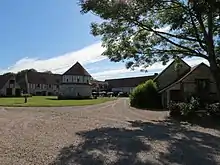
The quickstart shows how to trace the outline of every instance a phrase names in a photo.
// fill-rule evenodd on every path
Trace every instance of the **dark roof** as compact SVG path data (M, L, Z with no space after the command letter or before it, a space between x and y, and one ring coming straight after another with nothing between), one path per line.
M0 75L0 88L1 90L4 86L13 75L11 74L6 74L4 75Z
M105 80L111 88L129 87L135 87L140 84L145 82L146 81L150 79L154 79L156 75L150 75L150 76L134 77L128 78L112 79Z
M203 65L209 68L205 63L200 63L200 64L193 67L192 67L190 71L183 76L178 79L178 80L166 87L159 91L160 92L162 92L170 88L174 85L181 82L188 76L197 69L201 66Z
M27 78L29 83L36 84L49 84L56 85L60 84L61 80L61 75L57 74L52 74L48 73L38 72L29 71L28 73L27 71Z
M162 69L162 73L161 71L155 78L154 81L156 81L165 71L175 63L175 60L173 60L171 64L167 66L163 71ZM185 61L180 58L179 59L179 60L191 68Z
M75 75L86 76L90 76L91 78L91 76L83 67L79 62L76 62L70 69L66 71L63 75Z

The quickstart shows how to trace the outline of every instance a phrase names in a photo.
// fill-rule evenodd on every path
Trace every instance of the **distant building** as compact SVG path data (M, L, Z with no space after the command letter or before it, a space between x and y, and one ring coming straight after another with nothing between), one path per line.
M61 75L57 74L53 74L49 73L40 72L29 70L26 71L21 73L18 73L17 77L17 81L20 86L22 89L23 93L28 93L34 95L43 95L41 96L54 95L54 96L58 95L61 81Z
M9 74L1 75L0 76L0 96L20 96L21 94L21 89L19 85L16 81L16 76L15 74L7 73Z
M109 90L108 85L108 83L104 81L100 81L93 79L92 81L91 79L92 91L95 92L108 91Z
M125 78L113 79L109 79L104 81L108 84L108 86L111 90L113 92L122 92L127 93L129 94L134 88L140 84L145 82L150 79L154 79L157 75L158 74L154 74L154 75L138 77Z
M44 96L51 95L58 95L61 81L61 75L57 74L44 73L38 72L29 72L27 73L28 85L28 89L30 94L39 95L46 95Z
M63 74L62 77L60 88L60 98L87 98L91 96L92 94L91 79L92 78L91 76L83 67L78 61L77 63L73 65L70 69Z

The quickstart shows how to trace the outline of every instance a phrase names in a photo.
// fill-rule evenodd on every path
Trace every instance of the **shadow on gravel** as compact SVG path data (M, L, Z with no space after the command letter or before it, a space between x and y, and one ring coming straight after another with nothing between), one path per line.
M220 118L218 117L213 117L205 115L198 115L196 116L191 119L186 119L179 117L167 117L168 120L175 120L175 121L180 123L183 122L188 122L188 123L192 125L190 126L197 125L204 128L208 128L215 129L220 131Z
M220 160L217 161L214 157L220 154L220 137L209 134L188 129L183 125L177 122L170 120L153 122L129 121L131 128L114 128L106 127L77 133L85 141L75 146L72 145L62 148L58 156L50 165L68 165L72 164L87 165L146 165L169 164L182 164L193 165L197 164L202 165L216 165L220 163ZM164 143L162 142L168 142L167 151L164 151L160 149L155 150L158 146L161 147ZM157 147L153 145L153 143L158 145Z

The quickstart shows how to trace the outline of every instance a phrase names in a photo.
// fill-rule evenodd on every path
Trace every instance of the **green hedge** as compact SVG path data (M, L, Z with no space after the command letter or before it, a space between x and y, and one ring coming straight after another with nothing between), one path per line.
M143 108L150 108L154 109L161 108L161 98L159 94L158 93L157 87L156 83L152 80L149 80L144 83L139 85L135 88L134 89L130 95L130 104L132 107Z

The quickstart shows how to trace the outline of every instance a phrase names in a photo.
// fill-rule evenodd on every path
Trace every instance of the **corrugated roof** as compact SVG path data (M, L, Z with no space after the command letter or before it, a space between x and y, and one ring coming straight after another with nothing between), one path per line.
M128 78L112 79L105 80L111 88L129 87L135 87L140 84L145 82L146 81L150 79L154 79L156 75L150 75L150 76L134 77Z
M86 76L90 76L91 78L91 76L84 68L79 62L76 62L70 69L66 71L63 75L73 75Z

